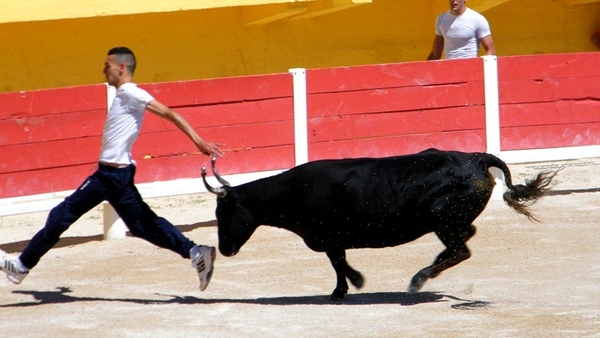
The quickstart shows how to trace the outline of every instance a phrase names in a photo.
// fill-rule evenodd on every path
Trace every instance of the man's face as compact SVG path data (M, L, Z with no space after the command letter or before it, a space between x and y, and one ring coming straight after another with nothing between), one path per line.
M116 61L116 55L108 55L105 62L103 71L106 80L109 85L114 86L118 85L120 74L121 76L122 69L121 65Z
M461 14L464 12L466 0L450 0L449 3L451 12L454 14Z

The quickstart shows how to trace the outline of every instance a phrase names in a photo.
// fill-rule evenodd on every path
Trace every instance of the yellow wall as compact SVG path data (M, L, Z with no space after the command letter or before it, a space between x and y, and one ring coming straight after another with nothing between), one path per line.
M314 0L172 0L166 1L138 0L116 1L88 0L15 0L1 0L0 5L0 23L19 22L80 18L114 15L122 15L157 12L169 12L238 6L246 6L260 4L291 3L295 1L316 1Z
M435 15L447 6L447 0L423 0L418 2L402 0L373 0L372 3L309 19L285 19L262 25L243 25L266 13L277 11L280 5L266 5L172 12L0 24L0 92L27 90L90 84L103 82L102 67L107 50L113 46L126 45L133 49L139 59L136 80L141 83L285 72L294 67L315 68L425 60L433 39ZM484 12L490 23L499 56L567 52L595 51L588 39L600 24L600 1L572 6L573 0L514 0L505 2Z

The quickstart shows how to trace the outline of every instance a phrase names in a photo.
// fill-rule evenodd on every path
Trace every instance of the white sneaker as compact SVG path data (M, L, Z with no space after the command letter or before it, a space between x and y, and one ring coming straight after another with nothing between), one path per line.
M198 274L200 282L200 286L199 287L201 291L204 291L208 285L212 276L213 270L213 264L216 257L216 251L215 247L209 246L195 246L190 252L190 257L192 261L192 265L196 270Z
M27 275L29 271L23 267L18 258L9 255L0 249L0 270L6 273L7 277L9 281L15 284L20 284Z

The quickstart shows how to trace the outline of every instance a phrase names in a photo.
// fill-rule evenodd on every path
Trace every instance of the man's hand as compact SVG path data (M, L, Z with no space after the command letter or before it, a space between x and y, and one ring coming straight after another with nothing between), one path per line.
M224 154L219 148L219 147L224 145L220 143L216 143L208 142L203 140L197 145L199 150L204 154L210 156L214 155L223 156Z

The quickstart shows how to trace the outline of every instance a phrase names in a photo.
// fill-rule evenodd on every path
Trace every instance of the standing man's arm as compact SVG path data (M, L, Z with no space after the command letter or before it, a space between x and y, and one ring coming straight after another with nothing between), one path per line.
M599 50L600 48L600 29L597 31L591 36L590 40Z
M427 59L428 60L438 60L441 58L444 46L444 37L436 34L434 40L432 49Z
M481 43L483 46L485 50L485 55L496 55L496 52L493 40L491 34L481 39Z
M160 117L168 120L174 124L189 137L196 146L203 154L210 155L216 154L222 156L222 151L217 147L222 144L217 144L203 140L186 120L173 110L156 100L152 100L147 106L146 109L156 115Z

